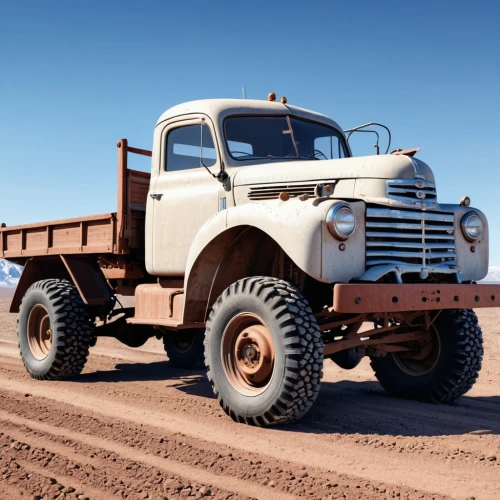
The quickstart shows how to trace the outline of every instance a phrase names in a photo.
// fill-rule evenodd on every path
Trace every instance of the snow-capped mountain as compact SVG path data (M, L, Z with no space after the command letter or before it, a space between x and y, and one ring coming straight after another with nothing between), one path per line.
M0 260L0 287L14 287L16 286L22 271L22 267L6 260Z
M500 267L490 267L487 276L480 282L484 283L496 283L500 282Z

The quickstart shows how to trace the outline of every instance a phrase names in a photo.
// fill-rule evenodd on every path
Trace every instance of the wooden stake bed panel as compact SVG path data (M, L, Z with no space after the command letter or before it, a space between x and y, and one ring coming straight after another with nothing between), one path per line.
M334 301L333 308L334 312L352 313L399 312L407 311L476 308L500 307L500 285L459 284L338 284L334 286Z
M113 253L114 249L116 228L116 215L111 213L89 217L53 221L41 224L26 225L0 229L0 238L2 242L0 249L0 258L15 258L66 254Z

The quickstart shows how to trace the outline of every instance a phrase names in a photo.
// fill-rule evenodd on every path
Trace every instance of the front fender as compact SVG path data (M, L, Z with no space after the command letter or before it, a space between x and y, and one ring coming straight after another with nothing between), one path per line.
M326 215L331 206L341 201L328 198L302 201L293 199L287 201L273 200L243 204L220 212L207 221L198 233L191 247L187 261L186 276L188 282L193 265L203 251L216 237L221 236L221 245L228 245L232 238L229 230L247 226L258 228L270 236L285 252L301 270L318 281L329 283L348 281L354 277L361 277L364 272L364 264L365 238L364 234L365 216L365 207L363 202L349 203L356 216L357 228L353 236L345 243L345 251L340 250L340 241L336 240L329 232L325 222ZM228 232L226 239L221 235Z
M208 220L198 233L192 245L188 256L185 279L184 322L204 322L208 308L221 292L233 282L251 274L251 264L258 259L260 248L257 239L253 238L256 232L274 241L302 271L318 281L327 283L346 282L353 278L362 276L365 269L365 210L363 202L349 203L356 217L357 229L348 241L342 243L330 234L325 221L327 213L331 206L341 201L328 198L301 201L296 199L286 201L272 200L243 204L220 212Z
M322 273L322 223L328 210L332 203L321 203L315 207L311 202L292 199L288 201L274 200L243 204L220 212L210 219L199 231L191 247L188 257L186 272L186 277L188 281L191 270L198 257L213 240L224 232L231 234L231 229L241 227L255 227L266 233L275 240L300 269L317 279L321 279ZM223 245L229 242L223 241Z

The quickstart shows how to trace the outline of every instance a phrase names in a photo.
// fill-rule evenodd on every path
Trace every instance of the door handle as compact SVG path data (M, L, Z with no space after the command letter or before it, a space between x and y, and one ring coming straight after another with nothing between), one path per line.
M150 197L153 199L160 200L162 196L162 194L160 193L156 193L152 192L154 193L150 193Z

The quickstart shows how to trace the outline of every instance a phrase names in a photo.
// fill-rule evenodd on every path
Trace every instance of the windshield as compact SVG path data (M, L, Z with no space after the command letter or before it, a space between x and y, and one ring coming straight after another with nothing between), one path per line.
M225 136L229 152L236 160L268 159L315 159L319 160L343 158L348 156L342 134L334 128L318 123L287 116L238 116L225 119Z

